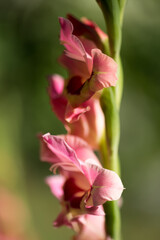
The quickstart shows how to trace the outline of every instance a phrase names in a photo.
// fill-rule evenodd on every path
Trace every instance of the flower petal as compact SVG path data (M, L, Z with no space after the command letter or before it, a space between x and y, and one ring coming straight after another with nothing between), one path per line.
M56 136L51 135L48 133L42 136L41 135L41 140L42 144L41 149L41 160L49 162L53 164L57 164L61 166L65 169L65 164L67 168L68 169L69 164L70 166L70 167L76 171L81 171L81 169L79 161L77 158L75 151L61 138Z
M92 193L94 205L99 205L100 203L102 204L102 201L107 201L105 200L109 201L118 200L121 196L122 193L124 189L123 185L120 178L119 177L115 172L105 169L96 177L96 178L93 184L93 195ZM101 199L98 199L97 198L97 194L101 195L100 196Z
M74 122L75 123L68 124L67 129L68 133L71 134L78 136L82 138L90 144L94 149L98 149L99 145L99 143L103 134L104 130L105 123L104 122L104 115L101 108L99 98L94 98L96 97L92 98L88 101L85 102L86 106L90 107L90 110L86 112L83 114L81 114L79 120Z
M57 176L50 176L45 179L46 184L49 186L51 191L54 196L55 196L60 200L62 199L63 195L63 187L65 180L65 178L64 177L60 175L55 175Z
M86 213L88 214L100 216L104 216L105 214L104 210L102 205L98 206L95 207L95 206L88 208L86 208Z
M73 33L77 36L84 36L89 39L90 39L95 43L97 47L101 49L102 47L102 42L106 40L108 37L95 23L91 21L86 18L82 18L82 21L80 21L73 16L69 14L67 17L72 23L74 27L74 31Z
M71 22L67 19L60 17L59 20L61 26L60 35L60 39L61 43L65 46L66 50L67 57L68 56L72 58L75 59L82 61L85 61L86 55L85 49L84 48L81 42L76 36L72 34L73 32L73 26Z
M67 19L60 17L59 20L61 26L60 35L60 39L61 43L65 46L66 50L65 51L66 56L67 56L70 58L81 61L86 63L89 72L91 71L92 63L92 57L86 52L84 47L82 43L78 37L74 35L73 34L73 26L71 22Z
M104 88L107 88L111 86L115 86L116 85L117 77L116 75L117 71L117 63L110 57L105 54L104 54L98 49L92 49L93 65L93 75L90 80L90 89L95 92Z
M70 58L67 56L65 55L67 54L61 54L63 55L59 58L59 62L68 70L70 77L75 76L80 76L84 78L85 79L89 78L90 74L90 72L88 70L88 65L87 67L86 62L84 62Z
M70 123L72 123L78 120L79 120L79 119L81 115L82 114L83 114L90 110L90 108L88 106L84 107L82 106L74 108L69 104L68 103L66 110L65 116L65 120Z
M67 99L62 95L64 86L64 80L60 75L54 74L56 75L51 76L48 78L49 82L48 93L49 93L50 101L51 106L53 111L62 122L65 123L65 114L67 103Z
M107 41L105 40L109 38L108 37L107 34L100 29L97 24L96 25L93 21L86 19L88 18L83 17L82 20L83 24L84 23L93 30L96 31L96 32L99 36L102 42Z
M81 41L84 47L86 52L91 56L91 52L93 48L94 50L96 47L96 46L93 41L83 38L81 38Z
M84 140L79 137L71 135L60 135L59 137L63 139L71 148L73 148L76 154L76 155L80 161L85 163L88 159L92 159L90 161L90 163L95 164L99 165L97 166L101 166L101 165L98 159L91 148L88 144L88 143L84 141Z
M107 88L111 86L115 86L116 84L117 78L116 73L117 75L117 63L110 57L105 54L102 53L101 50L97 49L93 49L91 50L92 56L92 73L89 78L85 81L79 90L78 94L70 93L66 94L72 107L78 107L83 103L88 100L98 91L104 89L102 88Z
M55 74L53 75L48 77L49 82L50 86L49 88L49 92L52 98L56 98L60 96L63 92L64 86L64 81L63 77L59 76L61 75Z
M118 200L120 197L124 189L123 185L119 176L114 172L110 170L108 170L98 166L99 165L93 165L89 163L87 167L87 165L86 163L87 168L83 168L83 171L85 171L85 174L89 180L92 186L90 197L88 198L87 203L88 206L97 206L103 204L107 201Z
M83 217L84 218L79 218L80 228L80 232L75 236L74 240L84 240L88 239L97 240L109 240L106 238L105 225L105 220L104 216L95 216L88 214Z

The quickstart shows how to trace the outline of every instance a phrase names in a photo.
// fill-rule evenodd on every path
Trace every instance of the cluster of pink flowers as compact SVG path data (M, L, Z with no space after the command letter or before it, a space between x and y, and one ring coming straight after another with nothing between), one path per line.
M65 79L59 75L54 75L49 77L49 91L50 101L53 111L63 123L67 131L67 135L52 136L48 133L40 137L41 141L41 160L51 164L51 169L55 175L47 177L46 182L49 186L53 195L57 197L61 204L62 210L54 222L54 227L65 225L74 229L76 233L75 240L84 240L89 237L93 240L103 240L107 239L105 229L103 204L107 201L118 200L123 192L123 185L118 175L114 172L103 168L93 150L97 150L105 128L103 111L102 113L99 99L101 94L101 89L116 85L117 77L116 78L117 64L113 59L103 53L104 44L108 39L107 35L94 23L86 19L78 20L69 14L68 19L59 18L61 28L60 33L60 42L64 45L65 49L59 61L68 70L68 78ZM58 169L58 174L55 173Z

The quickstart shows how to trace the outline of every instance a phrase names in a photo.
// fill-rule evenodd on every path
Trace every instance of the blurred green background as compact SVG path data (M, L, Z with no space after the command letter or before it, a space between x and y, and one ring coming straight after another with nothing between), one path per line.
M51 194L43 179L49 174L48 165L39 161L39 142L36 136L38 132L57 134L65 132L63 126L56 118L51 110L47 93L47 76L53 73L65 74L64 70L58 65L57 60L62 51L58 38L59 32L58 16L64 16L69 12L78 17L85 16L95 21L101 28L105 29L104 21L100 10L94 0L83 0L79 1L65 0L0 0L0 184L7 187L20 196L25 201L30 213L30 219L27 227L29 232L33 231L37 233L39 240L67 240L74 234L66 228L56 229L52 228L52 221L60 210L58 202ZM160 131L160 68L159 64L160 48L160 0L128 0L124 20L122 49L121 53L124 69L125 82L121 110L121 133L120 154L122 169L122 178L126 189L123 194L122 223L123 240L142 240L159 239L160 233L160 151L159 145Z

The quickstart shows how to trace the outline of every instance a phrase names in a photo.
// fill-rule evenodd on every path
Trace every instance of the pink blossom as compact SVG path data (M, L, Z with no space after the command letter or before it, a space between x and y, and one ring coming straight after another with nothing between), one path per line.
M64 94L67 100L67 105L69 110L67 114L68 118L67 117L68 121L72 120L76 110L76 116L82 113L83 109L83 103L90 99L96 92L104 88L116 85L117 77L116 75L117 71L117 64L113 59L106 55L102 53L103 49L103 42L108 39L107 35L100 30L99 27L92 22L86 19L81 22L69 15L69 20L61 17L59 19L61 27L60 34L60 40L66 49L60 58L60 62L67 70L69 74L69 78L65 80ZM78 114L79 108L80 106L81 110Z
M54 75L49 78L49 89L50 102L53 110L57 116L63 123L68 133L74 135L78 136L82 138L89 143L92 147L96 149L97 148L102 136L104 129L105 124L104 121L104 117L100 104L99 100L99 96L95 96L95 97L90 99L82 104L81 107L76 108L72 108L68 103L67 98L63 95L64 89L64 80L61 76L57 75Z
M81 216L83 214L88 214L101 216L105 215L102 206L106 201L118 200L121 195L123 190L123 186L121 181L119 177L115 172L102 168L100 163L96 156L86 142L78 137L73 136L69 135L63 136L53 136L48 133L42 136L41 137L41 160L48 162L52 165L51 168L54 173L58 168L60 175L51 176L46 179L46 181L50 188L53 194L60 200L62 207L62 211L54 223L55 227L56 226L66 225L71 226L71 220L75 221L74 220L77 216Z
M115 86L117 79L116 75L117 69L117 65L113 59L102 53L104 46L104 42L108 40L108 36L94 23L86 19L80 21L69 14L68 19L63 18L59 18L61 27L60 34L60 40L65 48L64 52L60 58L60 63L68 70L69 78L64 80L60 75L54 75L49 78L49 93L51 105L53 110L65 126L69 134L77 135L89 143L93 148L97 149L103 133L104 131L104 117L100 106L99 99L101 93L99 91L106 87Z
M107 55L103 54L101 50L97 48L96 43L93 37L93 41L89 39L83 38L80 36L73 35L74 29L73 25L68 19L60 18L59 19L61 27L60 34L60 42L64 45L65 49L64 53L60 59L60 61L67 69L69 73L69 78L66 83L66 94L70 104L74 107L77 107L90 98L98 91L104 88L116 85L117 78L116 74L117 70L117 65L115 61ZM93 30L93 28L86 24L88 28ZM97 33L95 29L95 28L93 33Z

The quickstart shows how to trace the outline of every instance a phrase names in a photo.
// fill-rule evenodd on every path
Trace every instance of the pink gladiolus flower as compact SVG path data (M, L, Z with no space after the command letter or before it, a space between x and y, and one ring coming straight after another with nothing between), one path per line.
M99 216L104 215L104 212L102 206L106 201L118 200L121 195L123 190L123 186L121 181L118 175L114 172L103 168L98 160L96 156L86 142L79 138L74 136L69 135L63 136L53 136L49 134L44 134L46 135L41 136L41 160L46 161L53 165L51 167L54 173L58 167L60 175L48 177L46 181L50 188L53 194L60 200L62 207L62 211L54 223L56 227L63 225L72 226L72 221L75 221L76 217L85 214L97 215Z
M67 19L59 18L60 24L61 25L60 38L61 43L65 46L65 50L60 60L60 61L68 70L70 78L68 80L66 86L66 92L69 102L74 108L79 106L90 98L98 91L104 88L117 85L116 84L117 79L116 75L117 69L117 65L115 61L107 55L103 54L101 50L97 48L96 41L85 38L78 36L80 34L75 35L72 33L77 33L76 29L74 30L73 24ZM83 32L90 33L90 32L87 28L91 30L100 38L97 32L97 28L92 26L91 24L86 24L86 29L83 29L85 25L83 22L83 25L77 24ZM75 24L75 18L73 22ZM102 36L102 33L99 35Z
M82 23L75 18L69 15L69 19L59 18L60 23L61 27L60 34L60 40L66 49L60 58L60 62L63 66L67 68L69 74L69 78L65 81L64 94L67 100L67 106L65 115L65 119L69 122L79 116L84 110L83 103L90 99L96 92L104 88L116 85L117 77L116 75L117 71L117 64L113 59L106 55L102 53L104 47L103 43L109 38L107 36L96 24L84 18Z
M61 76L57 75L54 75L49 78L49 90L50 102L53 110L57 116L63 123L69 134L75 135L80 137L82 138L90 144L93 148L97 149L103 133L105 124L104 121L104 117L100 104L98 96L91 99L83 103L81 108L77 108L69 110L67 98L63 95L64 89L64 80ZM69 114L68 118L67 113L71 111L72 111L73 114Z
M117 79L116 75L117 69L117 65L113 59L102 53L104 46L104 42L108 40L108 36L94 23L84 18L81 22L69 14L68 19L60 18L59 19L61 27L60 34L60 41L65 46L65 50L60 59L60 63L67 68L69 74L69 78L64 80L60 75L54 75L49 78L49 93L51 105L53 110L65 126L69 134L76 135L82 138L90 144L95 149L97 149L103 133L104 131L104 118L99 101L100 93L96 93L102 89L111 86L115 86Z

